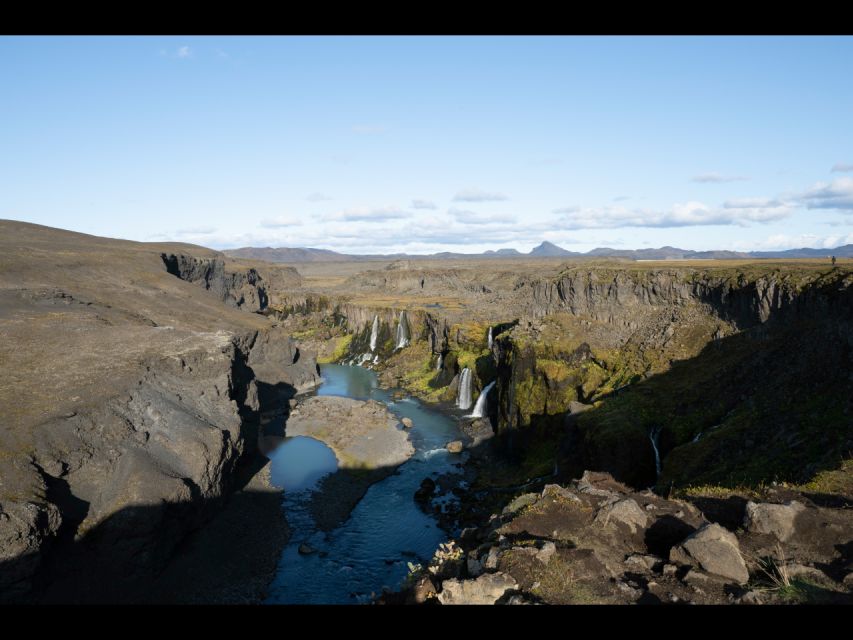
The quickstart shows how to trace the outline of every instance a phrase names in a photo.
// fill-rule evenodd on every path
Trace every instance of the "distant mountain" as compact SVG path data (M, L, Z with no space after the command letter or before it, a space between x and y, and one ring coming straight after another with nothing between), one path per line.
M487 250L481 255L486 256L518 256L525 255L515 249L509 248L505 248L497 250Z
M804 248L781 251L750 252L750 257L775 259L782 258L820 258L834 255L840 258L849 258L853 257L853 243L830 249L820 249Z
M722 250L702 251L687 250L669 246L631 250L602 247L583 253L568 251L546 240L528 253L522 253L510 247L474 254L443 252L428 255L390 254L344 254L329 250L313 248L259 248L249 247L223 251L226 255L237 258L254 259L285 263L363 261L409 260L433 259L456 260L492 258L576 258L613 258L629 260L703 260L821 258L833 255L842 258L853 258L853 244L830 249L811 249L807 248L772 252L739 252Z
M328 250L312 248L273 248L269 247L263 248L246 247L237 249L222 251L228 256L237 258L262 260L270 262L281 262L285 263L296 262L322 262L351 261L362 257L354 256L343 254Z
M544 240L541 244L531 250L528 255L536 257L548 257L571 256L578 256L583 254L566 250L554 244Z
M608 248L598 248L592 250L585 255L601 257L615 257L636 260L677 260L700 259L750 259L750 254L730 251L696 251L680 249L675 247L666 246L655 249L619 250Z

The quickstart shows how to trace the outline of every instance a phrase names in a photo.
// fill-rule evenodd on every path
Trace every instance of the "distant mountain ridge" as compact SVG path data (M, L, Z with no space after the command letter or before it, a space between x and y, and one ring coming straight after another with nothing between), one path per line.
M612 258L632 260L720 260L757 258L762 259L819 258L835 255L840 258L853 258L853 243L830 249L817 249L805 248L780 251L765 251L739 252L724 250L696 251L667 246L656 248L625 250L602 247L583 253L569 251L550 242L544 241L526 254L510 248L491 250L476 254L445 252L426 255L394 254L346 254L324 249L310 248L266 247L262 248L248 247L222 251L226 255L237 258L253 259L285 263L362 261L397 259L451 259L525 257Z

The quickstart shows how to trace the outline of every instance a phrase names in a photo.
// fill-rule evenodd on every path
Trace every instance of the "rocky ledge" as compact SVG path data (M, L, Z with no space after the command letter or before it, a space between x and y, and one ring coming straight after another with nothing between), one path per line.
M649 491L636 492L615 481L609 474L588 472L568 486L546 485L541 492L521 494L482 526L464 529L458 539L441 546L427 568L416 568L405 591L384 596L386 602L461 604L580 604L584 603L639 604L695 603L699 604L808 602L853 603L853 555L850 548L853 514L849 509L820 507L803 495L779 495L780 503L733 501L702 505L704 511L691 502L663 498Z

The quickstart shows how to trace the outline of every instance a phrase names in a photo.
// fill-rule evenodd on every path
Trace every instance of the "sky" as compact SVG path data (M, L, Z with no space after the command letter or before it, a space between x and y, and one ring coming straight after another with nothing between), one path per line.
M0 216L93 234L142 241L182 241L221 249L248 246L318 247L351 253L477 252L508 247L526 251L546 240L577 252L603 246L626 249L669 245L689 249L771 250L804 247L828 248L853 242L853 37L188 37L0 37Z

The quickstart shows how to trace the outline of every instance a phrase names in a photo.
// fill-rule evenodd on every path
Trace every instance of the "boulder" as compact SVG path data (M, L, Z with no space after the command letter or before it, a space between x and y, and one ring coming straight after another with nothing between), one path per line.
M490 570L496 570L498 566L498 563L501 551L500 547L492 547L488 552L485 557L485 559L482 563L484 568Z
M748 502L746 506L746 513L744 519L744 528L748 531L755 533L769 534L784 542L788 540L795 531L795 517L807 508L802 504L796 501L792 501L786 504L777 504Z
M745 584L750 577L740 550L738 540L734 534L717 524L707 524L686 538L683 543L673 548L670 553L670 561L682 565L698 566L708 573L722 577L740 584Z
M637 532L638 530L646 528L648 524L649 517L645 511L640 507L636 501L630 498L625 498L601 507L595 517L595 522L600 524L605 527L616 523L621 523L628 527L632 534Z
M502 597L509 590L518 588L516 581L509 575L502 573L481 574L476 580L459 580L455 579L445 580L442 586L442 591L438 595L439 601L444 605L457 604L476 604L489 605L493 604Z
M434 585L429 576L425 575L417 580L412 592L415 603L422 604L428 600L435 596L436 590Z
M410 429L414 426L413 420L411 418L405 417L403 418L402 418L401 422L405 428Z
M625 563L633 571L648 572L652 571L655 567L663 563L662 559L654 555L632 554L625 559Z
M546 565L548 564L553 556L556 552L556 546L554 542L548 541L543 544L543 545L536 555L536 558L541 562Z
M428 477L422 481L419 489L415 492L414 497L415 501L420 502L427 502L434 493L436 488L436 482Z
M461 453L463 450L464 446L461 440L457 440L446 443L446 448L448 452L456 454Z
M304 555L314 554L316 550L313 547L306 543L301 543L298 548L298 553Z
M475 577L480 575L483 571L482 565L476 557L469 556L467 559L467 569L469 576Z
M528 494L523 494L517 497L513 500L503 509L502 514L507 515L515 514L522 509L535 503L539 499L539 494L535 493L526 493Z

